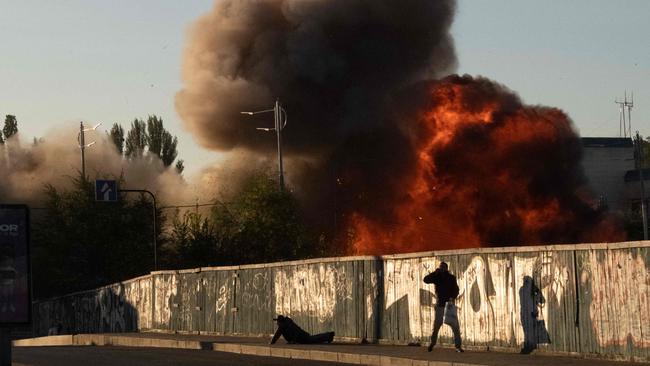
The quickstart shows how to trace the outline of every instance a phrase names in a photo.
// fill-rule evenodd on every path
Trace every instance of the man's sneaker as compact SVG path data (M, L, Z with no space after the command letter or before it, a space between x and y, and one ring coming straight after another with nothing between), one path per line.
M432 344L430 344L427 349L428 352L432 352L434 345Z
M456 350L455 351L459 353L463 353L464 351L462 348L458 347L454 349Z

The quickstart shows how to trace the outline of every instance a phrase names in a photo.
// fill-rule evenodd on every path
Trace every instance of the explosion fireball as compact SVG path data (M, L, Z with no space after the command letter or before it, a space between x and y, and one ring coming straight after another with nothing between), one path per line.
M616 240L625 238L613 218L593 207L580 166L581 145L568 117L558 109L523 105L515 93L485 78L446 76L454 72L457 61L450 30L456 7L455 0L309 0L221 0L192 26L183 60L183 89L176 95L176 107L186 126L204 147L269 159L274 156L275 140L261 135L249 124L241 120L240 111L267 109L278 97L287 109L290 123L282 133L287 182L300 200L312 227L317 228L334 246L332 253L382 254L465 247Z
M415 115L416 122L411 135L413 149L414 169L403 178L404 193L400 200L384 206L394 207L391 222L376 222L359 213L352 213L350 223L355 233L353 249L354 253L375 254L484 246L523 245L586 242L597 240L625 240L625 235L612 217L592 207L580 164L582 146L569 118L559 109L523 105L517 96L503 87L485 78L451 76L439 81L427 82L417 88L417 92L424 93L425 103Z

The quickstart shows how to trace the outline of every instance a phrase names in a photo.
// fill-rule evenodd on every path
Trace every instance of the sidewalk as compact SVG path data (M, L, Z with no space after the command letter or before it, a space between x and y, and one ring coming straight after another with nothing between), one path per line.
M270 337L235 337L155 333L124 333L63 335L17 340L13 342L15 347L46 346L67 346L76 345L180 348L186 349L207 350L253 355L337 362L353 364L385 366L459 366L548 365L598 366L603 365L645 365L649 364L561 356L539 355L524 355L512 353L473 351L468 350L464 353L457 353L451 348L436 348L429 354L424 347L341 343L310 345L287 345L282 338L274 345L268 345Z

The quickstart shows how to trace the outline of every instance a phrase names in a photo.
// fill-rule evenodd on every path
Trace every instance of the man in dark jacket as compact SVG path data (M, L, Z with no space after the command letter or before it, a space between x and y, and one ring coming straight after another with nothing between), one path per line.
M430 353L437 342L438 332L443 323L446 303L455 300L459 293L459 289L456 281L456 277L449 272L447 263L441 262L438 268L433 272L424 277L423 281L428 284L434 284L437 301L435 308L435 318L431 340L428 350ZM460 330L457 321L454 325L450 325L453 331L455 347L457 352L464 352L461 347L461 343Z
M277 322L278 328L269 344L274 344L278 339L282 335L288 343L296 343L305 344L322 343L326 342L330 344L333 340L335 333L333 332L328 332L315 335L311 335L302 329L290 318L279 314L278 317L273 319Z

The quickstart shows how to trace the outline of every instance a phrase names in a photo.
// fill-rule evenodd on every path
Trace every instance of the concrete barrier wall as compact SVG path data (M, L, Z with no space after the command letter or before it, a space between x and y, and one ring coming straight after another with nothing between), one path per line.
M450 271L457 276L460 292L457 302L464 345L519 351L526 344L537 347L541 352L576 353L596 356L650 361L650 242L629 242L614 244L589 244L508 248L487 248L419 253L377 257L342 257L256 265L153 272L149 275L98 289L35 303L35 325L38 335L44 335L59 322L66 333L116 332L146 330L244 335L271 335L274 331L273 317L277 314L288 315L310 333L334 330L338 336L352 339L396 343L427 342L431 331L435 302L434 287L422 282L422 278L442 261L449 263ZM442 343L451 343L451 332L444 326L440 334Z

